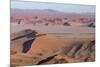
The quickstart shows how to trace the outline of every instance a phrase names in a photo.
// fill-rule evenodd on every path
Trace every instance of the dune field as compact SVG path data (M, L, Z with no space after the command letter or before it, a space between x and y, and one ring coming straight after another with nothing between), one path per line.
M26 25L26 27L25 28L25 24L21 25L15 24L11 24L11 66L19 66L32 65L49 64L66 63L84 62L86 62L91 61L89 62L95 61L95 29L90 27L78 27L72 26L68 27L58 26L38 26ZM35 33L36 35L33 34Z
M56 64L71 63L90 62L94 62L95 60L95 7L94 5L90 5L72 4L65 4L49 3L35 2L17 1L13 0L15 1L11 1L10 24L10 58L11 62L10 63L11 67L17 67L22 66L20 67L27 66L41 65L48 64Z

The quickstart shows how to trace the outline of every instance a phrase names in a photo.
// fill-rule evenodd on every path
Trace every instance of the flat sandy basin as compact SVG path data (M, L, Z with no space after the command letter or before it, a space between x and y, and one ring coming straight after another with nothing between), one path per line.
M83 26L56 26L48 25L50 26L39 25L35 25L35 26L31 24L19 24L11 23L11 33L13 33L18 32L22 30L29 29L35 30L39 32L46 33L44 34L49 34L51 37L51 35L65 37L80 37L85 38L83 37L88 38L94 38L95 36L95 28Z

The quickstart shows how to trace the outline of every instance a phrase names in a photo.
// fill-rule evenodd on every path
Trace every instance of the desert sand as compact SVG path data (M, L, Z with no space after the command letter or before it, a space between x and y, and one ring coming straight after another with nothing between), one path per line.
M21 66L27 66L36 65L49 64L68 63L87 62L91 62L95 61L95 13L66 13L58 11L51 10L45 9L47 10L31 10L15 9L11 9L11 47L11 65L12 67Z
M12 35L11 44L11 66L19 66L32 65L49 64L66 63L73 63L80 62L95 61L95 39L93 35L89 37L85 38L81 37L82 36L76 37L78 36L74 37L70 37L58 36L51 35L39 32L38 31L36 37L27 37L30 35L27 35L18 39L12 40L17 37L22 36L23 32L21 31L18 32L10 34ZM22 52L25 51L25 50L27 49L27 51L26 52ZM26 48L25 46L26 44Z

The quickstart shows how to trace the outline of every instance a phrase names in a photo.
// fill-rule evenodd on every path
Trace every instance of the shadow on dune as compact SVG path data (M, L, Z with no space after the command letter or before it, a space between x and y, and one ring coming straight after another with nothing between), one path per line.
M45 59L42 60L37 63L37 65L40 65L53 59L54 59L55 56L58 56L56 55L52 55L54 56L50 56Z
M10 40L12 41L19 40L23 39L21 38L26 38L28 40L23 41L22 48L21 46L22 50L22 53L25 53L29 51L33 42L36 38L36 36L37 32L35 30L27 29L22 31L21 31L14 37L12 37L14 38ZM19 41L19 42L20 42L21 41Z
M29 29L27 29L22 31L21 30L20 34L16 34L18 35L14 38L10 40L14 41L12 40L17 40L23 38L24 37L31 38L35 38L37 33L36 31Z
M33 40L29 40L23 43L22 48L22 52L25 53L29 51L33 42L35 39L31 39Z

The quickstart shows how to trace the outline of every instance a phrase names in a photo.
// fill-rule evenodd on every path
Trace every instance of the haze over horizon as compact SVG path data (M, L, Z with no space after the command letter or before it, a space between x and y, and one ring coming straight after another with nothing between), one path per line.
M72 12L77 13L95 13L95 5L86 5L72 4L63 4L59 3L61 4L57 3L51 3L39 2L25 1L11 1L11 8L14 9L34 9L41 10L45 10L45 9L58 11L65 12L69 12L74 13Z

